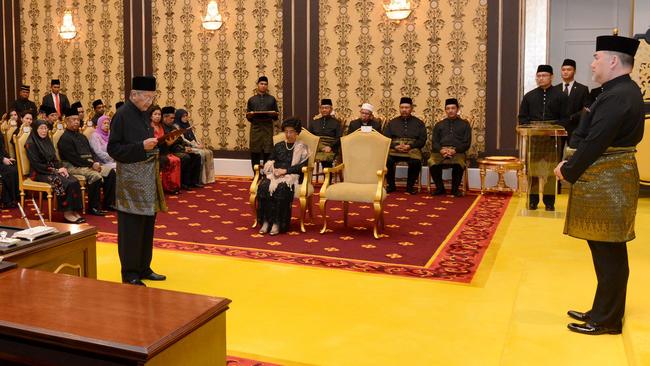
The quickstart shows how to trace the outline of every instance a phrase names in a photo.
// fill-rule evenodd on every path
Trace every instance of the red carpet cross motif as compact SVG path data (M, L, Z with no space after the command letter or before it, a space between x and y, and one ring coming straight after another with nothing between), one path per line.
M330 215L328 233L318 234L323 222L316 204L314 219L307 226L307 233L299 233L297 199L294 203L294 216L290 233L276 236L260 235L257 228L250 228L255 216L248 203L249 181L222 178L215 183L194 191L167 197L169 212L159 214L156 221L155 246L159 248L206 254L213 254L283 263L392 275L470 283L478 268L509 202L510 196L484 195L468 195L460 198L420 194L412 196L400 192L390 194L386 201L385 214L386 227L381 240L375 240L372 235L373 210L371 204L350 204L348 228L343 227L341 203L332 202L327 206ZM99 228L98 241L116 243L117 221L115 212L105 217L86 216L88 223ZM4 212L2 217L15 217L18 213L13 210Z

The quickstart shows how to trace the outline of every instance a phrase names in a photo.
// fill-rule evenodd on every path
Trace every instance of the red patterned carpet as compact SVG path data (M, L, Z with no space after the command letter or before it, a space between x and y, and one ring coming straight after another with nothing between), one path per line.
M253 214L248 204L249 181L238 179L222 179L205 188L175 196L168 196L169 213L158 214L154 245L159 248L330 268L470 283L509 202L510 196L470 195L459 198L444 196L433 197L423 193L413 196L399 192L388 196L385 212L386 229L380 241L372 237L372 206L368 204L350 204L348 229L343 226L341 203L333 202L328 205L330 215L328 232L321 235L322 218L317 214L307 228L307 233L300 233L297 218L292 221L292 232L276 236L260 235L252 228ZM97 226L101 232L98 240L104 242L116 242L116 214L110 214L105 217L86 216L89 224ZM3 211L2 217L16 217L17 211ZM297 199L294 203L294 218L298 212Z

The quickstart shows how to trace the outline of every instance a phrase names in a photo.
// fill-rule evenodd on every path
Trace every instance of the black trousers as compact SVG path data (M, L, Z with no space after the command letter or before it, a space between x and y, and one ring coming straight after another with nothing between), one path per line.
M185 153L180 156L181 164L181 184L190 187L196 185L200 183L201 165L201 157L199 154L189 153Z
M599 325L616 328L622 327L622 321L625 309L627 283L629 272L627 249L625 242L619 243L588 241L592 256L597 279L598 283L592 307L589 313L593 323Z
M91 209L101 209L100 200L101 194L102 180L97 180L91 184L88 184L86 189L88 196L88 204Z
M260 164L260 160L264 162L262 164L266 163L266 162L270 156L270 153L256 152L251 152L251 165L254 171L254 167L256 164Z
M118 211L118 250L121 266L122 281L124 282L145 277L153 272L150 266L152 258L152 254L154 230L156 216L151 216L137 215Z
M531 177L530 192L535 192L529 194L529 203L532 205L538 205L539 201L539 177ZM553 177L547 177L544 187L543 192L555 192L555 187L554 185L558 183L556 179L553 175ZM543 194L543 202L546 207L553 207L555 203L555 193L551 194Z
M459 164L436 164L429 167L434 182L436 186L436 190L439 192L445 192L444 183L442 177L443 170L447 168L452 168L452 193L458 192L460 184L462 179L463 173L463 167Z
M389 155L387 159L387 172L386 177L387 183L389 187L394 188L395 186L395 174L396 168L395 166L397 162L407 162L408 166L407 181L407 189L413 188L416 182L421 170L421 160L417 159L413 159L406 157L401 157L397 156Z
M109 206L115 206L115 197L116 177L116 173L115 169L112 169L109 175L103 178L103 195L104 193L103 202L103 206L106 210Z

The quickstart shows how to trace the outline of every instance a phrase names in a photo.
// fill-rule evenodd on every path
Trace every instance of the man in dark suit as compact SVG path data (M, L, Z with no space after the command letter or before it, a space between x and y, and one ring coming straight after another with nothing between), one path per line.
M571 59L565 59L561 68L562 83L554 86L569 97L568 107L568 112L570 117L565 126L564 126L567 131L568 135L567 139L570 139L573 132L578 125L584 108L588 107L590 103L589 91L588 87L574 80L576 69L576 62Z
M61 83L60 85L60 80L54 78L51 82L51 93L44 95L41 104L52 108L61 116L66 111L70 108L70 103L66 95L60 93Z

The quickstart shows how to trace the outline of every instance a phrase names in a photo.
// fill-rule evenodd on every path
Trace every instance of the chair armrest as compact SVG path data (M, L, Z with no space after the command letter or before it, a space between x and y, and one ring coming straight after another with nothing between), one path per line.
M256 193L260 177L260 166L259 164L255 164L253 168L253 169L255 173L253 180L250 187L250 193Z
M341 171L344 169L344 165L343 163L333 167L324 169L325 174L332 173L336 173Z
M377 187L374 200L376 202L381 202L383 194L383 187L384 177L387 173L387 169L385 168L381 170L379 170L376 172L378 180L377 183Z
M324 171L325 176L323 184L320 191L321 197L323 196L331 182L331 174L334 173L342 171L344 168L344 164L341 164L331 168L325 168Z

